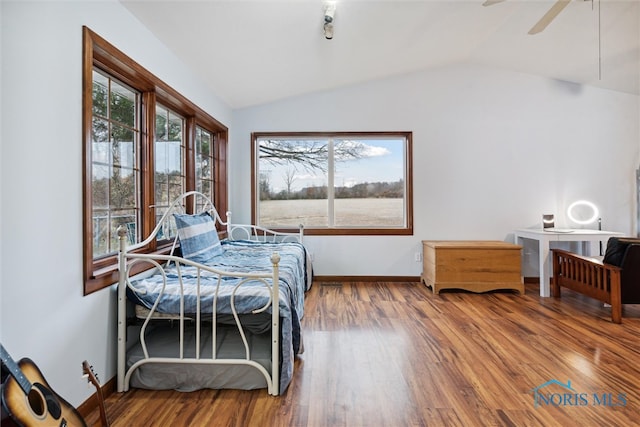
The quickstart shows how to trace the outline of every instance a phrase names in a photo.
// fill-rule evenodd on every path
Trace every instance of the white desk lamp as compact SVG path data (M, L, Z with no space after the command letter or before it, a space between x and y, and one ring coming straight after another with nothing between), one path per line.
M567 215L570 220L575 223L581 225L587 225L593 223L599 219L599 211L597 207L594 203L584 200L580 200L575 202L574 202L568 207L567 211Z
M578 200L570 205L567 210L567 217L573 222L580 225L586 225L594 223L597 219L598 225L598 230L602 230L602 222L599 213L598 207L592 202L584 200ZM600 255L603 256L603 246L601 241L600 244Z

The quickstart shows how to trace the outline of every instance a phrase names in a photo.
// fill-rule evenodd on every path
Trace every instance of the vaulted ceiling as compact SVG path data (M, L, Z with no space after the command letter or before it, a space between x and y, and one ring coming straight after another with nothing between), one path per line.
M636 94L640 94L640 3L636 0L571 0L545 30L530 36L527 31L554 5L555 0L505 0L489 6L483 6L484 0L337 0L333 40L326 40L323 32L325 0L204 0L194 1L148 0L120 0L129 10L179 57L208 83L214 92L234 109L265 103L288 97L456 63L473 63Z

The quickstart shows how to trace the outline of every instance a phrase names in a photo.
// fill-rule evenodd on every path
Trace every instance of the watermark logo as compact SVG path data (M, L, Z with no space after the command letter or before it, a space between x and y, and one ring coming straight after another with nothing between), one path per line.
M552 379L530 390L534 397L534 407L547 406L552 406L556 407L563 406L570 406L579 407L583 406L624 407L627 403L627 398L626 393L600 392L591 392L593 393L580 392L573 388L569 380L565 383Z

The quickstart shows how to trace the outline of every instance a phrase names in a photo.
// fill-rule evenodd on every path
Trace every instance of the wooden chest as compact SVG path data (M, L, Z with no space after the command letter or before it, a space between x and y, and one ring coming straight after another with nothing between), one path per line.
M521 272L521 246L500 241L423 241L423 271L421 279L437 295L441 289L460 289L475 292L483 292L501 289L512 289L524 294L524 287Z

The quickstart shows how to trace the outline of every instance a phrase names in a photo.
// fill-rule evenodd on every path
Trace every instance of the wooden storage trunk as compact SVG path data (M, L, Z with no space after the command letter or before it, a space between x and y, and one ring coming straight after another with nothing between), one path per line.
M443 289L461 289L473 292L483 292L501 289L511 289L524 294L523 280L521 272L521 252L522 246L500 241L423 241L423 266L422 281L437 294Z

